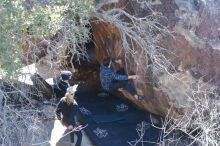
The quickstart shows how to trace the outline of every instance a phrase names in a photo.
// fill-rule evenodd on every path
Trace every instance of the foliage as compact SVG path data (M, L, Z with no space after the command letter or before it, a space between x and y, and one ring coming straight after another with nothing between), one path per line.
M92 0L87 0L85 1L79 0L6 0L1 0L0 5L0 77L3 76L13 78L20 74L18 69L22 66L21 59L25 51L32 55L35 55L33 51L39 51L40 49L34 40L39 40L48 44L46 52L52 51L55 58L58 54L59 48L64 49L69 49L74 56L86 55L79 51L90 37L89 30L90 29L89 22L90 16L93 15L94 8ZM48 132L42 121L46 119L50 119L51 117L45 115L39 105L32 102L30 94L34 96L41 96L41 91L34 92L29 88L20 83L17 86L10 82L6 85L1 82L0 85L0 107L1 111L0 118L0 143L3 145L27 145L31 143L37 143L36 139L39 138L39 133L43 136L42 142L46 138ZM27 43L28 50L23 50L22 45ZM46 113L53 116L54 109L51 114L47 109Z
M184 113L178 116L174 113L172 107L169 110L167 115L163 123L164 123L162 129L164 134L163 137L164 142L168 144L165 145L173 145L179 141L181 141L181 136L174 139L171 135L177 130L184 132L184 134L191 138L191 142L186 145L196 145L194 144L201 145L214 146L218 146L220 142L219 138L220 132L219 116L220 106L219 95L217 92L217 88L213 86L203 82L200 80L193 84L191 90L191 95L188 94L190 98L189 106Z
M0 68L1 74L3 73L11 76L15 75L17 69L21 66L19 61L22 53L21 45L30 38L35 38L45 40L51 44L51 49L55 49L58 47L56 42L52 42L51 38L61 31L62 37L62 43L67 47L71 45L71 47L77 44L82 44L86 42L89 38L89 19L93 12L93 0L88 0L84 1L78 0L73 1L71 0L40 0L36 1L32 0L2 0L0 3L0 23L1 21L0 28Z

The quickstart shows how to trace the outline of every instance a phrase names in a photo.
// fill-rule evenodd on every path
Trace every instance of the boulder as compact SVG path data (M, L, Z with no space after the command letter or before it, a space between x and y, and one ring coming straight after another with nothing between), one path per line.
M100 63L104 56L108 55L116 57L125 57L126 67L128 74L138 73L141 77L141 82L134 82L135 87L143 92L146 97L147 97L143 103L137 102L132 99L128 96L127 97L140 107L159 115L166 115L167 109L174 104L180 114L186 106L190 105L191 92L190 85L198 80L200 80L205 83L215 86L220 87L220 70L218 66L220 62L220 21L220 11L219 13L220 2L214 1L208 3L200 0L189 1L175 0L157 0L151 2L151 8L156 11L162 13L167 19L167 21L161 21L162 24L168 26L169 30L173 32L173 37L161 37L161 42L170 53L163 53L170 61L176 70L171 74L162 74L162 76L157 76L157 81L155 85L151 82L155 80L150 69L147 74L147 79L144 71L136 69L137 65L133 61L123 50L122 45L120 30L114 25L114 21L110 23L106 21L91 21L92 30L95 44L96 44L96 58ZM119 0L117 1L96 1L97 7L97 12L98 16L104 18L105 17L103 11L119 8L123 9L136 16L143 16L149 12L142 4L138 4L137 1L131 1ZM186 88L185 84L187 81L191 81L187 88ZM187 94L190 96L185 96Z

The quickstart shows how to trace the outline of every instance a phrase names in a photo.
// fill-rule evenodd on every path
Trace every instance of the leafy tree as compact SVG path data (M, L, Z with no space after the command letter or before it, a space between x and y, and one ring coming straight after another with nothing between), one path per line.
M73 49L71 52L74 54L76 51L76 45L81 44L81 45L88 41L89 37L89 19L93 12L94 8L92 0L88 0L84 1L80 0L37 0L39 1L31 0L2 0L0 3L0 44L0 70L1 74L10 76L11 77L15 77L17 69L21 67L20 59L22 52L21 45L31 37L36 38L43 40L48 41L52 50L57 48L58 44L50 39L54 36L59 32L61 35L60 41L63 44L59 44Z
M79 56L82 54L77 49L83 49L83 45L90 39L89 28L90 30L89 22L90 16L93 15L94 8L92 0L0 0L0 73L0 77L3 75L14 79L19 73L19 68L22 67L21 58L23 54L22 45L27 42L29 43L29 50L34 44L33 39L43 40L49 44L48 49L54 52L53 55L57 55L58 48L69 49L73 55ZM30 99L30 95L41 96L39 91L34 92L30 86L21 84L22 83L4 82L0 82L0 107L1 111L0 118L0 143L4 145L28 145L31 143L36 142L34 138L39 136L38 129L44 138L46 138L46 128L41 128L45 125L41 122L42 118L39 114L39 112L43 112L35 106ZM18 102L22 105L13 105ZM35 46L35 50L41 49ZM53 111L52 113L48 115L53 115Z

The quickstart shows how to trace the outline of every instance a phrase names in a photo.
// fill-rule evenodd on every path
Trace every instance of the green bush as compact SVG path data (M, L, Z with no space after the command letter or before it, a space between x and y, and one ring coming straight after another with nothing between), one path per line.
M58 31L62 31L63 40L62 40L65 45L71 45L88 42L89 36L89 27L88 29L90 15L93 15L94 8L92 0L84 0L86 1L78 0L37 0L39 1L31 0L1 0L0 3L0 43L0 71L1 75L6 75L11 77L15 77L17 71L21 66L20 59L22 52L21 46L28 37L36 38L50 41L50 38L55 35Z

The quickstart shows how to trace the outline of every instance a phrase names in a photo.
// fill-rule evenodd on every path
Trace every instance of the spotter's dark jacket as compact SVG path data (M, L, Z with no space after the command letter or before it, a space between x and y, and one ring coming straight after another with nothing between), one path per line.
M62 97L64 98L61 98L57 106L56 110L56 114L57 118L63 122L65 126L71 125L75 126L76 125L76 121L75 118L77 114L78 108L78 106L75 100L71 103L68 103L66 99L66 97Z

